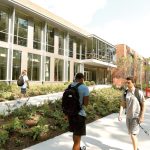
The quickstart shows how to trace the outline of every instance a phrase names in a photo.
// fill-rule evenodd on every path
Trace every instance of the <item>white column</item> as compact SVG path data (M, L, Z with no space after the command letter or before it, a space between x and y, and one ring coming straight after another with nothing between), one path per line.
M11 82L12 80L12 74L13 60L13 48L14 34L14 29L15 15L15 10L13 7L12 11L10 11L11 13L9 17L9 24L8 39L8 46L9 44L8 51L7 63L8 61L7 65L8 63L7 67L8 65L7 70L7 81Z

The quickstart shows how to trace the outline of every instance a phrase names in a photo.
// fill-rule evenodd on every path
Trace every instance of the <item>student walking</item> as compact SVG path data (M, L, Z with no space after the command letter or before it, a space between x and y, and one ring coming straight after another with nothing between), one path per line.
M84 79L84 75L81 73L77 73L75 77L75 79L73 83L69 85L68 89L66 89L66 92L64 92L62 100L63 101L62 104L63 111L65 114L65 119L68 120L69 124L69 131L73 132L73 145L72 150L82 150L80 147L81 136L86 135L86 126L85 122L86 118L86 113L83 107L88 105L89 97L89 90L87 86L83 84ZM71 88L75 90L76 87L77 93L78 95L71 95L71 93L76 94L74 93L76 92L71 92ZM77 103L79 102L79 107L73 106L78 104L74 103L72 102L77 100ZM86 148L84 147L83 149L85 150ZM72 104L70 103L71 101L72 103ZM69 94L66 93L68 92ZM76 100L74 99L77 98ZM79 97L77 96L79 95Z
M128 77L126 78L127 90L123 94L123 98L122 98L120 106L120 110L119 114L118 119L120 122L122 119L122 114L124 107L126 110L126 123L129 135L131 136L131 140L133 145L133 150L139 150L138 147L138 141L137 136L139 132L139 124L143 122L144 122L145 103L145 100L143 92L140 90L135 88L134 84L135 84L134 78L132 77Z
M17 85L21 87L21 98L24 97L26 97L26 92L27 88L29 88L28 76L27 75L27 70L23 70L19 78L19 83L21 84Z

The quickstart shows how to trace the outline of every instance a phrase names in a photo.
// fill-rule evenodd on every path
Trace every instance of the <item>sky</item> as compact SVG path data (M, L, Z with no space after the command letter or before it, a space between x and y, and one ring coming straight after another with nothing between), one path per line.
M134 50L140 55L147 58L150 57L150 0L29 0L43 7L56 15L57 15L92 34L94 34L114 45L119 44L125 44Z

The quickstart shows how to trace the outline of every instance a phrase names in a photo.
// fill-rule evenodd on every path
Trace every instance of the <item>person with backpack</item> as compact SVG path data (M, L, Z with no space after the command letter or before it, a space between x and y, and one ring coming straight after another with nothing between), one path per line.
M81 138L81 136L86 135L86 126L85 122L86 118L86 113L83 107L88 105L89 97L89 90L87 86L83 83L84 81L84 75L81 73L77 73L75 77L75 79L73 83L71 83L65 91L62 98L62 109L65 115L65 120L68 120L69 124L69 131L73 132L73 146L72 150L81 150L80 144ZM86 148L84 147L83 149L85 150Z
M23 70L17 82L18 86L22 87L21 88L21 98L24 97L26 97L26 89L29 88L28 76L27 75L27 70Z
M128 131L129 135L130 135L133 147L133 150L139 150L138 147L138 141L137 136L139 132L140 126L139 128L140 123L144 122L145 103L145 100L143 92L140 90L135 88L134 83L135 85L135 81L133 77L128 77L126 78L127 90L124 91L120 106L120 109L118 119L120 122L122 119L122 114L124 107L126 110L126 124Z

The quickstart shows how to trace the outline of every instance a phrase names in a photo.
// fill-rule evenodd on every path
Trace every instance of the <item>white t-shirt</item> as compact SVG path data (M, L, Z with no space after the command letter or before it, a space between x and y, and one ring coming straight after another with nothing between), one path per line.
M26 75L23 76L24 82L24 84L20 87L23 88L27 88L27 84L26 81L28 81L28 76Z
M136 97L134 93L135 93L135 88L132 92L128 91L127 90L126 101L125 99L126 105L126 117L129 118L138 118L140 113L140 105L139 101ZM145 100L143 92L140 90L139 89L140 102L144 102Z

